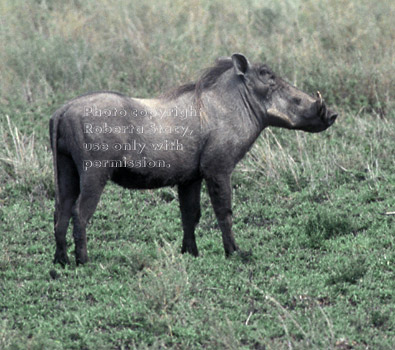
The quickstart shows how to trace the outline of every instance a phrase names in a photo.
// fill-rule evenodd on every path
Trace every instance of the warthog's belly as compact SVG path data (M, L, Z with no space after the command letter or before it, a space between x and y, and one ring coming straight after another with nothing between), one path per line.
M186 181L186 180L191 181L191 179L199 179L199 173L198 169L186 172L181 170L179 171L173 170L169 172L169 168L158 171L159 167L154 171L150 170L147 165L147 171L141 168L130 168L124 167L115 169L112 174L111 179L114 182L126 188L135 189L152 189L167 186L173 186ZM142 166L147 164L141 163Z

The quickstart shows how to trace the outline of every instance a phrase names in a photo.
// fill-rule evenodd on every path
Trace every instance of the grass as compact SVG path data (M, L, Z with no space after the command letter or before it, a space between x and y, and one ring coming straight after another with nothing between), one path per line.
M297 1L277 2L169 1L141 3L134 1L68 2L39 0L28 2L4 0L0 6L1 21L0 39L8 44L0 47L0 141L0 349L392 349L394 342L394 256L395 167L395 137L393 47L392 14L394 9L391 1ZM176 188L131 192L108 184L88 231L90 263L80 268L54 266L52 159L49 151L48 120L53 111L68 99L89 90L112 89L136 96L152 96L196 76L217 57L239 51L245 53L251 60L264 61L287 80L312 93L319 88L326 100L340 112L339 121L325 133L313 134L267 128L233 175L234 230L237 242L244 252L225 260L219 230L205 188L202 193L202 218L197 230L197 242L201 255L198 259L180 253L182 235ZM72 237L69 232L69 255L73 253Z

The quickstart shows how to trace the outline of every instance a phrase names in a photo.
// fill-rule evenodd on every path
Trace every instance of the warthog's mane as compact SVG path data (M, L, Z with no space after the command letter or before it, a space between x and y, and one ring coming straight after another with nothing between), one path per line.
M186 93L190 92L194 92L196 100L199 104L202 92L208 89L214 85L222 74L234 66L230 58L222 58L217 60L215 65L204 70L201 76L197 81L184 84L172 90L163 96L168 99L173 99L178 97Z

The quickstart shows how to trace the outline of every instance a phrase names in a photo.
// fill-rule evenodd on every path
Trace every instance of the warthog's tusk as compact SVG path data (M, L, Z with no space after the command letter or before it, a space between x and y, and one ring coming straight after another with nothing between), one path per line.
M323 101L321 93L318 91L317 92L317 97L319 100L321 106L323 102Z

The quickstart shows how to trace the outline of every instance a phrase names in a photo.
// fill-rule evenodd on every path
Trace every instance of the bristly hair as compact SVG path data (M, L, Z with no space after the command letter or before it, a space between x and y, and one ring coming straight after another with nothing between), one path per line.
M197 102L200 101L200 98L203 91L208 89L214 85L222 74L234 66L230 58L221 58L217 60L215 65L206 69L198 80L195 82L182 85L165 94L163 97L170 99L178 97L185 93L191 92L195 92L195 97Z

